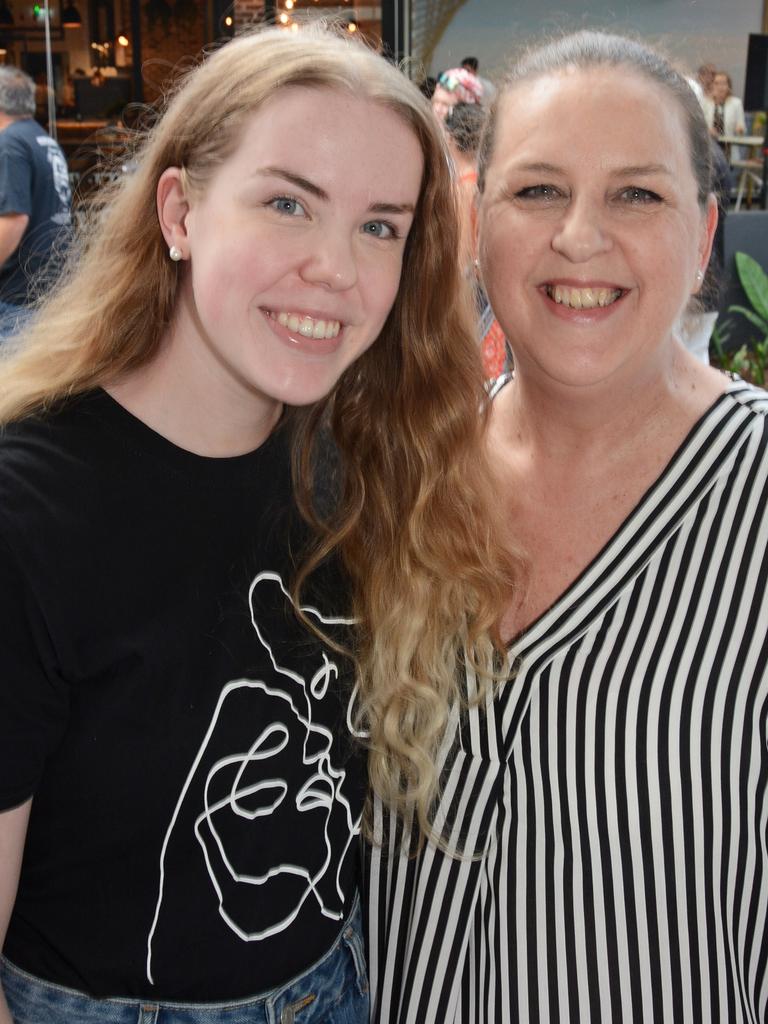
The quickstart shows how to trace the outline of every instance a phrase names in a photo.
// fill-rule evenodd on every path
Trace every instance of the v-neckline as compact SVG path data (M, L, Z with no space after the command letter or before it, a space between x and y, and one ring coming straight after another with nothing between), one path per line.
M562 629L572 612L581 605L583 598L599 585L600 579L623 552L629 552L630 548L625 542L625 537L644 517L650 521L657 519L659 511L665 507L667 501L658 497L666 491L673 491L672 484L678 479L680 466L688 452L695 453L703 452L707 446L700 443L700 437L713 432L716 425L724 422L726 417L717 415L733 397L734 393L745 388L744 382L738 381L727 388L697 419L660 473L643 494L637 503L596 554L553 602L527 625L504 644L511 660L529 652L543 637L547 637L554 628ZM640 526L637 533L638 538L647 533L647 529ZM665 537L671 531L671 527L663 532ZM675 525L682 516L674 518Z

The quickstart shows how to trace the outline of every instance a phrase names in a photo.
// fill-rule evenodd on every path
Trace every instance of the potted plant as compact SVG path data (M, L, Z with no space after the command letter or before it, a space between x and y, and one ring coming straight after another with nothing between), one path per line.
M713 333L712 342L715 353L715 363L727 372L732 372L761 387L765 387L768 364L768 275L754 258L743 252L736 252L735 257L736 268L741 285L749 303L749 307L738 304L731 305L726 312L744 316L759 333L735 352L727 352L724 347L728 337L728 321Z

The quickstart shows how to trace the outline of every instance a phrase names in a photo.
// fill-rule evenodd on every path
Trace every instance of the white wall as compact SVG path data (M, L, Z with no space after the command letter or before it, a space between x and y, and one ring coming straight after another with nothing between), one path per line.
M516 47L533 39L582 28L604 28L611 31L628 32L662 47L666 52L692 69L707 61L731 74L736 95L743 94L748 34L761 32L763 0L612 0L485 0L467 0L445 32L432 61L431 74L455 65L466 55L477 55L481 62L481 73L491 78L502 73Z

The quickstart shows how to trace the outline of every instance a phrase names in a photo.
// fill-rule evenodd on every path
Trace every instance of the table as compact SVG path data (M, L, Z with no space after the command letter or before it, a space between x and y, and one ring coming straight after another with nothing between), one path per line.
M746 193L748 205L751 206L752 192L754 185L759 191L763 186L762 174L763 170L763 160L760 152L765 140L763 135L720 135L717 140L726 146L726 153L731 167L740 171L735 210L739 210ZM733 145L743 146L749 149L749 155L745 158L731 159L731 149Z

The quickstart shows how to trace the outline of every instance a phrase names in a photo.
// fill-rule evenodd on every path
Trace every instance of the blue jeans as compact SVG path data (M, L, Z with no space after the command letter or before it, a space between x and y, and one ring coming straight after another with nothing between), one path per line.
M76 991L32 977L3 959L0 968L3 987L15 1024L367 1024L369 1017L368 983L363 948L360 907L358 902L334 945L325 956L300 976L278 988L253 998L223 1003L189 1004L118 998L96 999Z

